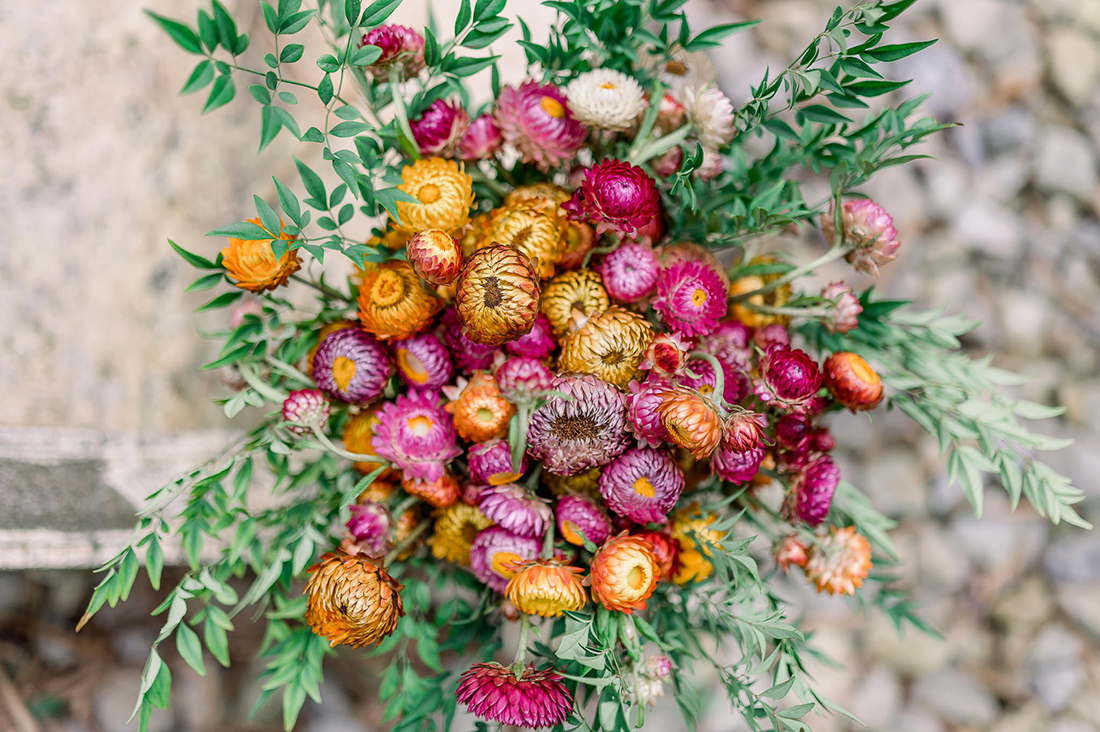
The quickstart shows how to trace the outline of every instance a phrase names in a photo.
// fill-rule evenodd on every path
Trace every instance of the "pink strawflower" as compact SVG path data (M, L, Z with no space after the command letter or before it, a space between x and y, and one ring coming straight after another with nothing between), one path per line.
M496 346L477 343L464 336L462 327L454 307L448 307L443 311L440 321L440 334L443 341L451 352L456 366L463 373L470 374L477 370L488 370L499 350Z
M513 464L510 444L505 440L498 438L474 445L467 451L467 457L470 476L477 484L500 485L518 480L528 468L529 462L526 455L522 456L519 472L512 472Z
M732 141L737 132L734 123L734 106L721 90L714 87L685 89L683 96L685 109L693 125L696 137L705 150L717 150Z
M840 472L831 457L823 455L808 464L793 480L790 493L786 502L787 516L793 520L801 520L812 526L817 526L824 522L829 512L834 494L840 479Z
M787 348L775 350L768 354L762 359L760 369L762 377L757 381L756 394L761 400L787 411L807 412L813 404L812 400L821 388L823 378L816 362L804 352Z
M651 448L634 448L612 461L601 474L599 480L600 491L608 506L613 512L639 523L666 523L668 513L675 504L683 490L685 483L682 471L665 452Z
M799 449L807 440L811 434L812 424L808 417L803 414L794 413L781 415L775 423L775 437L779 445L789 450Z
M652 225L654 220L660 218L660 198L654 181L640 168L619 160L608 159L584 171L584 180L575 191L571 200L561 205L572 220L588 222L596 227L598 235L611 230L625 236Z
M588 131L573 115L569 109L564 91L551 84L542 85L537 80L528 80L517 88L509 85L502 89L497 100L495 116L505 141L519 149L524 163L535 163L543 172L570 161L583 144Z
M286 425L288 431L297 435L311 434L313 426L323 430L328 423L329 413L329 404L325 397L323 392L317 389L302 389L290 392L282 406L282 419L288 423L297 423Z
M830 302L829 313L822 319L827 330L831 333L846 333L859 325L859 316L863 309L858 298L849 286L842 282L836 282L828 285L821 291L821 297Z
M742 451L756 447L764 443L767 424L767 419L765 415L742 409L736 410L726 421L723 438L723 443L732 450Z
M458 700L467 706L468 711L478 718L531 729L550 728L565 722L573 712L573 697L559 679L563 678L552 671L535 671L533 664L519 674L497 663L480 663L473 666L461 676L456 693Z
M738 321L733 320L722 322L710 333L705 336L700 340L698 348L744 371L750 370L754 351L752 329Z
M372 336L359 328L349 327L332 332L322 340L313 358L311 375L319 388L332 398L351 403L369 403L381 395L387 382L394 372L394 367L381 344Z
M508 401L514 404L532 404L550 389L555 375L537 358L521 356L514 356L504 361L494 373L501 395Z
M686 375L680 380L680 384L696 390L710 399L717 385L714 367L709 361L697 358L688 360L687 369L693 376ZM746 397L751 389L747 379L741 371L722 361L718 361L722 369L724 382L723 387L723 398L727 404L736 404Z
M666 92L663 96L660 103L656 124L666 134L675 130L683 125L686 117L686 110L684 106L673 94Z
M636 302L650 293L655 286L660 267L657 257L651 248L637 244L624 243L604 257L598 269L608 294L614 299L626 303Z
M632 392L628 398L627 415L629 429L639 442L651 447L657 447L670 439L667 429L664 425L658 409L664 403L664 394L669 387L668 382L658 379L652 379L643 384L633 381L629 385Z
M545 469L557 475L572 475L590 468L602 466L623 452L630 443L626 414L626 398L614 387L590 374L558 376L552 384L552 389L570 396L568 400L556 395L550 396L544 405L532 413L528 434L528 452L533 458L542 460Z
M506 344L507 350L516 355L532 357L538 359L546 358L553 352L557 345L553 337L551 324L545 315L540 313L537 317L530 331Z
M758 348L765 353L768 353L774 349L790 348L790 336L786 326L778 323L774 323L758 328L754 333L754 340Z
M612 525L604 509L591 498L582 494L568 494L559 499L556 509L556 523L560 535L572 544L580 546L584 543L581 536L598 546L604 543L611 535Z
M646 660L643 673L650 678L658 680L662 680L668 677L672 671L672 662L667 656L659 655L650 657Z
M644 354L644 358L638 369L651 371L651 379L655 377L667 379L680 376L685 370L687 366L687 355L692 346L678 333L661 332L652 339Z
M721 175L724 169L724 162L721 153L716 149L703 147L703 158L700 166L692 172L693 177L703 182L708 182Z
M433 333L426 332L405 340L393 342L393 350L399 377L413 389L424 390L437 390L451 381L455 373L449 350Z
M367 32L360 41L359 46L373 45L382 49L382 55L367 68L376 78L386 77L391 68L402 65L404 77L414 77L424 66L424 50L425 42L421 34L410 28L398 25L382 25Z
M395 401L385 403L377 414L379 419L371 444L378 455L390 461L394 467L402 470L405 479L433 482L443 478L447 462L463 453L456 445L457 437L451 416L439 405L439 396L435 393L411 391L407 394L397 396Z
M470 124L468 115L460 102L438 99L426 108L418 119L409 121L413 136L422 156L427 157L437 156L448 157L453 156Z
M882 207L867 198L845 202L842 207L841 220L845 242L856 248L845 257L857 271L878 276L880 265L885 264L896 258L900 243L892 218ZM831 204L829 213L822 218L822 229L827 240L832 246L836 240L835 222L835 204Z
M671 329L688 336L701 336L712 332L727 311L727 292L717 272L702 262L685 260L663 270L657 279L657 294L653 301L654 307Z
M536 496L524 487L514 483L499 485L491 485L480 492L478 496L478 506L485 516L500 526L520 536L542 537L553 520L553 512L545 500Z
M677 145L651 160L650 164L656 174L662 178L669 178L678 173L682 168L684 157L684 150L682 146Z
M458 147L459 157L465 160L479 160L491 157L501 150L503 143L503 136L494 116L487 113L479 116L470 123L461 140Z
M470 563L471 569L477 578L496 592L503 593L514 571L510 565L514 562L522 561L538 558L541 548L541 541L533 537L517 535L500 526L492 526L479 532L472 544L470 552Z
M750 481L757 474L765 456L765 449L762 444L746 450L737 450L723 442L714 453L711 459L711 465L715 475L724 480L738 484Z
M383 555L391 549L393 544L392 519L387 509L380 503L371 501L361 504L351 505L351 515L346 526L355 545L364 553L370 556L376 556Z

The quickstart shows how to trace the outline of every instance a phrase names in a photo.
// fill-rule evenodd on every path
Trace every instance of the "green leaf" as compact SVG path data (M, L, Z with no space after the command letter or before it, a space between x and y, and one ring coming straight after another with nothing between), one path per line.
M230 660L228 652L228 645L226 629L214 621L212 616L208 616L204 624L204 640L207 648L219 663L224 667L228 668L230 664Z
M220 266L213 263L207 259L184 249L171 240L167 241L173 249L178 254L189 264L194 267L199 269L218 270L223 270Z
M206 290L216 286L225 280L224 274L219 272L204 275L195 281L185 289L185 292L193 292Z
M477 0L474 11L474 19L477 23L499 15L506 5L506 0Z
M284 688L283 701L283 715L284 729L288 732L293 729L306 698L306 693L303 687L296 683L291 683Z
M793 706L781 711L777 712L775 716L787 719L798 719L804 716L808 713L816 706L811 702Z
M254 195L254 203L258 216L263 224L263 228L268 232L282 232L282 223L278 216L268 203L257 195ZM268 238L271 238L269 233Z
M272 233L266 230L262 227L252 222L240 222L218 228L207 233L207 236L231 237L249 241L258 240L269 240L273 238Z
M145 561L146 570L150 580L150 584L154 590L159 590L164 560L164 554L159 542L153 534L153 538L146 552Z
M220 76L215 80L210 94L203 108L202 113L206 114L229 103L234 97L236 92L234 83L231 75L226 74Z
M300 204L295 194L284 184L276 177L272 176L275 184L278 198L281 208L295 225L300 225L301 217L301 209Z
M171 682L171 673L167 664L162 663L159 667L156 676L153 681L148 690L144 692L144 698L154 707L158 709L166 710L169 706Z
M304 52L304 46L301 44L289 44L281 50L279 60L283 63L294 63L301 59Z
M360 23L362 27L372 28L384 22L400 4L402 0L376 0L368 6Z
M271 33L277 34L279 29L279 23L278 14L275 8L271 6L268 2L264 1L260 3L266 26Z
M249 91L256 101L264 105L269 105L271 102L271 96L269 91L265 85L249 85Z
M232 292L222 293L212 300L196 309L196 312L202 312L208 310L223 308L229 306L243 295L243 290L238 289Z
M824 105L818 104L814 104L798 108L798 113L807 119L817 122L827 124L842 124L851 123L851 119Z
M150 10L143 11L149 16L182 48L189 53L202 54L203 52L198 34L187 25L160 15Z
M214 51L218 45L217 31L212 17L203 9L198 10L197 24L199 36L204 46L210 51Z
M395 222L400 222L400 218L395 204L399 201L412 202L416 202L415 198L397 188L387 188L374 191L377 200L391 216Z
M901 81L894 81L882 79L867 79L844 85L846 90L863 97L876 97L893 91L901 88L911 83L911 80Z
M373 129L372 125L359 121L345 121L334 126L328 131L332 136L344 138L362 134Z
M720 45L723 39L738 32L759 24L759 19L714 26L703 31L688 42L685 46L686 51L698 51L706 48Z
M462 30L466 28L472 17L471 5L470 0L462 0L455 22L454 29L454 36L459 36Z
M1019 400L1013 406L1014 413L1024 419L1037 420L1046 419L1056 417L1065 413L1065 407L1061 407L1049 406L1026 400Z
M182 659L197 673L201 676L206 676L203 658L202 646L198 636L186 623L181 623L176 630L176 647Z
M258 152L262 152L274 139L282 128L283 124L281 118L277 113L277 109L268 104L262 108L261 119L261 135Z
M380 47L372 45L365 45L355 51L350 62L352 66L368 66L376 61L381 57L382 51Z
M180 92L181 95L185 95L190 94L201 89L207 85L213 80L215 76L213 62L208 59L197 64L188 80Z
M938 39L933 39L928 41L889 45L872 48L861 52L860 56L873 62L889 62L896 61L909 56L933 45Z
M318 98L327 106L333 97L334 91L333 83L330 75L326 74L318 85L317 90Z
M344 9L345 17L350 27L353 28L357 27L358 22L361 11L361 0L344 0Z
M280 32L284 34L294 34L299 32L306 27L310 20L317 11L315 10L305 10L293 14L283 20L280 27Z

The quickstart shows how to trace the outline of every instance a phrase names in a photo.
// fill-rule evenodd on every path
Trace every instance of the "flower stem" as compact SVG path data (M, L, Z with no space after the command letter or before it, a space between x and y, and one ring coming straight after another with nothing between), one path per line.
M693 351L689 353L689 358L696 358L708 362L713 368L715 375L715 385L711 400L721 409L724 414L728 414L730 409L724 398L724 373L720 362L711 354L701 351Z
M318 426L312 426L312 430L314 435L324 449L334 454L356 462L368 462L377 463L381 465L389 465L388 461L385 460L376 455L370 455L353 453L338 447L331 440Z
M383 567L387 566L397 559L397 557L416 541L431 525L431 521L422 521L408 535L388 553L384 556Z
M251 388L267 400L281 405L288 398L288 393L278 389L260 378L258 374L247 364L240 364L239 369L242 376Z
M546 559L552 559L553 557L555 534L555 523L550 520L544 539L541 553L540 554L541 558Z
M820 257L792 270L781 277L754 290L732 296L730 299L735 302L739 302L774 291L795 280L814 271L819 268L846 255L854 248L849 245L841 245L832 248Z
M521 613L521 624L520 635L513 664L514 669L522 674L522 666L526 659L528 638L532 623L529 616L525 613Z
M298 381L308 387L314 386L314 382L307 375L296 368L270 355L265 355L264 360L270 365L285 376L292 378Z
M420 159L419 151L408 117L408 112L403 95L403 87L401 83L399 64L390 69L388 78L394 109L395 118L402 133L407 139L409 146L408 152L413 160Z
M391 513L395 519L399 519L405 512L419 502L419 499L415 496L408 495L402 501L398 503Z
M353 303L354 299L331 287L293 273L289 278L306 285L331 298L337 299L349 303Z
M744 303L747 308L753 311L765 314L796 317L825 317L831 314L829 310L822 308L803 308L793 307L771 306L753 303Z

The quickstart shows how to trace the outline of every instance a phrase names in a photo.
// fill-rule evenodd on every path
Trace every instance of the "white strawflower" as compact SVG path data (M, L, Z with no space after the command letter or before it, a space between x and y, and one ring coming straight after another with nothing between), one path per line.
M621 72L611 69L600 68L583 73L568 84L566 92L569 107L575 117L587 126L610 130L622 131L631 127L644 108L643 90L635 79Z
M683 101L682 94L685 90L702 87L714 82L716 78L714 68L708 56L702 52L689 52L677 46L670 49L667 57L653 50L643 56L643 62L647 67L655 70L659 79L679 101Z
M706 87L683 90L683 100L688 116L695 128L695 135L704 148L717 149L732 141L736 133L734 122L734 108L732 103L718 88Z

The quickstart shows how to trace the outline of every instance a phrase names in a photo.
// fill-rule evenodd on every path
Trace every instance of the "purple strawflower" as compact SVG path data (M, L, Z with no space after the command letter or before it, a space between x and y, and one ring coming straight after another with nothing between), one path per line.
M752 357L754 352L752 329L740 322L735 320L721 322L713 331L702 338L699 343L698 348L725 362L745 371L750 370Z
M452 418L440 405L438 395L434 393L410 391L407 395L399 395L394 402L385 402L377 414L379 420L371 444L378 455L390 461L394 467L402 470L405 479L412 480L437 481L443 477L447 463L463 452L456 446L457 437Z
M722 443L714 453L711 459L711 465L715 475L724 480L738 484L750 481L757 474L765 456L765 449L762 444L745 450L736 449L732 444Z
M372 401L381 395L389 378L393 375L394 367L383 347L374 337L357 327L348 327L330 333L320 342L312 363L312 376L319 388L332 398L354 403L364 403Z
M824 455L812 461L795 477L787 501L787 510L789 518L803 521L812 526L817 526L824 522L828 515L834 494L840 479L840 472L831 457Z
M603 279L604 286L610 296L616 300L626 303L636 302L653 291L660 271L660 265L656 256L651 248L638 244L630 244L624 243L604 257L598 269Z
M682 471L665 452L651 448L634 448L612 461L600 475L599 483L601 494L613 512L639 523L666 523L668 513L675 504L683 490L685 483Z
M519 472L512 472L513 464L510 444L505 440L498 438L471 446L467 453L467 457L471 480L479 484L500 485L518 480L528 468L529 462L525 453L522 457Z
M544 405L532 414L528 434L528 455L542 461L545 469L557 475L573 475L589 468L602 466L623 452L631 442L627 426L625 396L613 386L593 376L586 374L559 376L551 385L553 390L569 395L570 399L555 395L549 397Z
M858 298L849 286L842 282L836 282L828 285L821 291L821 297L829 302L828 314L823 318L824 325L830 333L846 333L859 325L859 316L863 309Z
M322 391L315 389L292 390L282 405L282 419L288 423L297 423L286 425L288 431L297 435L311 434L313 426L323 430L327 424L329 416L329 405Z
M503 593L509 580L514 574L512 563L537 558L541 549L541 541L533 537L515 534L500 526L492 526L479 532L472 544L470 552L470 566L475 576L494 591Z
M434 334L427 332L408 339L394 342L393 346L398 376L412 388L420 390L437 390L451 381L454 375L454 369L449 350Z
M668 432L657 410L664 401L664 393L670 388L667 381L651 379L643 384L633 382L629 384L631 392L628 398L627 416L629 428L638 441L650 447L657 447L670 439Z
M521 536L542 537L553 520L553 513L546 501L538 497L522 486L514 483L485 487L478 495L478 506L485 516L503 528Z
M499 350L496 346L488 345L474 342L464 335L462 326L453 307L449 307L443 311L440 322L440 334L444 343L450 350L456 366L462 373L469 374L479 370L485 370L489 368Z
M892 217L879 205L868 199L845 202L842 207L841 220L845 242L855 247L846 257L857 271L878 276L880 266L896 258L900 243ZM834 244L836 239L835 222L835 209L833 204L822 222L822 230L830 244Z
M584 171L584 179L569 201L561 205L568 213L571 220L587 222L595 226L598 234L610 231L629 236L650 225L660 217L660 198L654 181L640 168L619 160L607 159Z
M579 494L567 494L559 499L556 510L556 516L558 531L569 543L579 546L584 544L582 537L598 546L608 539L612 530L611 522L603 508L587 495Z

